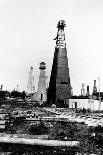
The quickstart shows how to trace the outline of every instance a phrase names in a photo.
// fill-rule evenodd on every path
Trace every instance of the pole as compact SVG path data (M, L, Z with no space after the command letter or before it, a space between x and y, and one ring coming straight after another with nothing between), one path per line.
M99 95L99 111L101 106L101 102L100 89L100 77L98 77L98 83Z

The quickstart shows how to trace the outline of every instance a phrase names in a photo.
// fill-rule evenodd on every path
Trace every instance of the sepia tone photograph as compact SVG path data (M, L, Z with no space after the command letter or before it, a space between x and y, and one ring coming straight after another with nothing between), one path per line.
M103 155L103 71L102 69L103 63L103 0L0 0L0 155Z

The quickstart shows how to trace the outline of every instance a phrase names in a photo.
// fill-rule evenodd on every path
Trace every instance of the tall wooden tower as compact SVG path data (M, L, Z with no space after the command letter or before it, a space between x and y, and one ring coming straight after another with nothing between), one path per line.
M47 103L51 105L52 104L56 104L57 107L65 107L65 106L68 101L68 100L71 96L71 89L70 78L68 64L67 52L65 38L64 28L66 25L64 20L60 20L62 21L59 21L57 26L58 30L56 38L53 40L56 40L56 45L55 49L53 62L51 74L49 85L48 92L48 98Z
M41 104L47 100L46 86L46 74L45 70L46 68L46 64L43 62L41 62L39 67L40 71L39 79L37 93L37 99Z
M27 93L29 94L33 94L35 92L34 81L33 68L32 66L30 69L28 82L27 89Z

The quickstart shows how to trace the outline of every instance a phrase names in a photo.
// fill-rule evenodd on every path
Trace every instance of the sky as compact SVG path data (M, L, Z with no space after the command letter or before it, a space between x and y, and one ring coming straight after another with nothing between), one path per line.
M57 28L56 28L58 21L62 19L66 21L66 26L65 30L66 38L66 43L70 76L71 83L73 90L74 95L80 94L81 83L85 83L85 88L88 84L90 87L90 92L92 92L94 80L97 80L97 88L98 86L98 77L100 77L100 90L103 91L103 68L102 70L103 62L103 0L0 0L0 84L3 84L3 90L13 90L18 83L20 91L27 89L28 78L31 65L34 67L34 83L36 91L37 87L40 70L39 69L39 63L43 60L46 64L46 68L47 84L49 82L52 66L55 47L55 41L53 40L56 36L57 32Z

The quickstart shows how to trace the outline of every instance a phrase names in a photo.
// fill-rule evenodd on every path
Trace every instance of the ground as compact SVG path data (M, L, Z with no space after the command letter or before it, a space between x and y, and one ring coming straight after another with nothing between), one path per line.
M50 139L63 140L68 140L73 141L71 140L79 141L80 143L79 150L77 151L83 154L85 153L90 154L91 153L98 154L103 154L102 142L103 140L102 133L103 135L103 128L99 126L97 127L89 127L83 123L70 122L66 122L62 121L61 122L57 121L51 122L47 122L42 120L34 122L30 121L25 121L21 118L17 118L19 119L14 119L13 124L6 129L6 133L22 134L35 135L48 135L49 140ZM40 116L50 116L54 114L50 113L46 113L43 109L37 108L34 109L36 115L37 115L37 111ZM85 115L90 115L87 113L85 113ZM29 113L31 114L30 110L29 108ZM67 151L68 149L64 150ZM71 112L72 114L72 111ZM74 111L73 112L74 114Z

